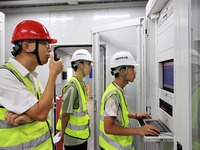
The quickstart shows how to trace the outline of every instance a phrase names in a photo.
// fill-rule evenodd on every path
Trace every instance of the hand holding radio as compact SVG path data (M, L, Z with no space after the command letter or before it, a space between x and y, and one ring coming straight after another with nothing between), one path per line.
M58 75L60 73L61 73L64 67L62 60L62 58L59 58L59 60L55 61L55 57L56 56L52 55L50 57L49 69L51 74L52 73Z

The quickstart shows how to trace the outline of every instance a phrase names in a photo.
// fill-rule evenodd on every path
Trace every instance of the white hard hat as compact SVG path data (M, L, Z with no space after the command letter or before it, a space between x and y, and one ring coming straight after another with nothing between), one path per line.
M71 59L71 62L74 62L79 60L83 60L92 62L93 60L90 54L87 50L83 49L78 49L80 50L75 51Z
M129 51L123 50L119 51L117 51L113 56L111 59L110 66L110 68L116 68L122 66L134 66L139 64L136 64L136 62L134 58Z

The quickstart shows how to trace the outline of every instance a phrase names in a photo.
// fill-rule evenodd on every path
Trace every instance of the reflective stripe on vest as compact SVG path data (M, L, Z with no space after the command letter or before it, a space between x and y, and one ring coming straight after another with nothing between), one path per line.
M72 82L76 85L79 97L79 108L77 109L73 109L73 113L71 114L67 125L65 129L65 133L73 137L79 138L82 139L88 139L90 135L89 126L89 117L87 107L87 102L86 93L85 89L82 89L80 84L78 80L74 77L72 77L67 83L65 87L63 89L63 94L65 91L66 87L70 85ZM61 120L62 110L61 108L59 119L57 123L56 129L59 130L61 130Z
M100 130L100 136L111 145L117 149L120 150L130 150L134 148L133 143L132 144L125 147L120 145L121 144L113 140L107 136L102 132Z
M5 65L1 65L3 66L0 66L0 69L6 69L13 73L17 78L20 82L22 82L26 87L26 85L22 79L20 77L17 72L10 68Z
M104 114L105 106L107 101L112 95L116 95L117 96L120 109L121 113L121 122L120 126L128 128L130 127L129 119L128 114L128 110L126 101L123 96L122 92L112 83L111 83L104 93L103 98L102 96L101 109L100 124L100 128L99 143L101 147L107 150L133 150L134 148L133 144L133 140L132 136L120 136L116 135L106 134L104 128Z
M7 150L24 150L22 149L26 150L34 148L42 144L48 140L50 136L50 132L48 130L47 132L38 138L25 143L24 143L14 146L0 147L0 149Z
M26 123L18 125L19 126L10 125L6 124L5 118L4 117L7 110L6 108L2 107L0 107L0 140L0 149L10 150L23 149L32 149L36 150L45 149L49 149L47 150L53 149L52 145L51 136L50 130L47 124L48 122L49 124L49 119L45 122L34 121L30 123ZM15 75L16 78L26 86L28 90L36 96L34 89L31 83L27 77L23 77L15 67L10 63L6 63L5 65L1 66L0 65L0 69L6 69L8 70ZM36 81L37 85L37 89L40 89L38 80ZM41 95L41 91L38 91L38 97L39 99ZM51 124L50 127L51 129Z
M88 128L88 125L83 125L79 126L75 125L71 125L69 122L67 125L67 128L70 128L72 130L83 130Z
M15 128L16 126L17 125L13 125L7 124L5 120L0 120L0 129L2 129ZM17 126L22 126L26 124L27 124L29 123L24 123ZM35 122L34 120L33 122Z
M78 117L82 117L88 114L88 110L87 110L85 111L83 112L85 113L79 113L74 111L72 114L74 116ZM61 119L61 113L59 116L59 119Z

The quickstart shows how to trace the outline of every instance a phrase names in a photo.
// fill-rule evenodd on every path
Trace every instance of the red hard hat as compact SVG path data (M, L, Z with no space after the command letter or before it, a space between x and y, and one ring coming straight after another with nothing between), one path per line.
M49 44L57 43L57 40L51 38L49 33L45 26L40 23L36 21L30 20L27 20L20 22L16 27L13 33L11 44L12 42L14 45L14 41L20 40L31 39L42 39L49 40Z

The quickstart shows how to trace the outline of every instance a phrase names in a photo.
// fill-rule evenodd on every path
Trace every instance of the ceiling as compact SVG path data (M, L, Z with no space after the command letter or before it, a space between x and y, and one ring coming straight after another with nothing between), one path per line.
M39 7L43 7L60 6L76 6L85 5L98 4L96 5L105 4L113 4L122 5L125 3L132 3L130 2L139 3L147 3L148 0L0 0L0 10L5 9L11 9L22 8Z

